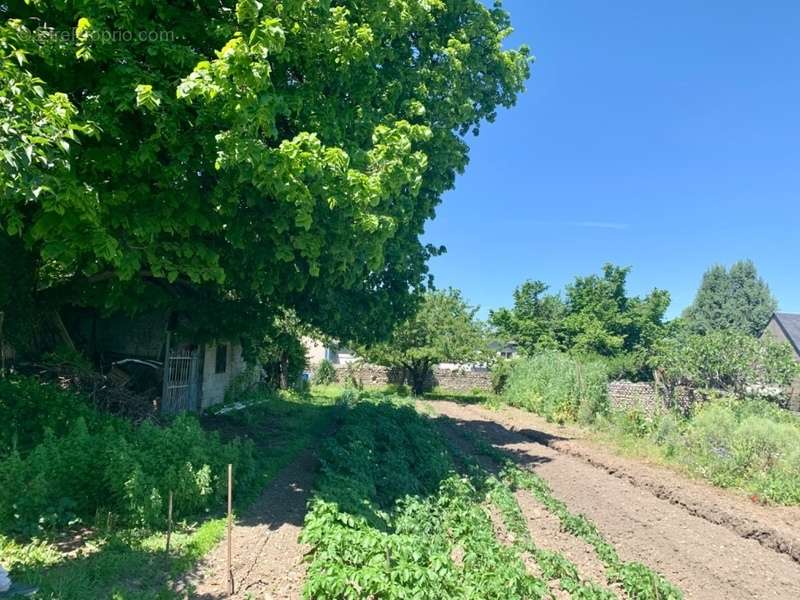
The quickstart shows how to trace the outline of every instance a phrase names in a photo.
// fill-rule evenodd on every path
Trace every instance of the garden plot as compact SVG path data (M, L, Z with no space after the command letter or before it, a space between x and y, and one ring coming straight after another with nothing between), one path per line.
M688 506L660 498L647 487L637 485L639 475L635 461L628 463L623 477L618 469L605 469L598 459L592 462L557 450L569 443L554 436L555 429L532 415L523 416L512 410L491 411L480 407L460 405L452 402L431 402L427 407L449 417L448 427L458 432L480 452L495 454L498 461L512 459L526 477L532 473L534 480L518 480L517 484L535 497L541 507L552 503L551 513L585 514L596 526L594 533L577 535L589 543L598 535L611 543L622 561L640 561L662 574L691 598L796 598L800 583L800 564L785 553L775 551L739 534L731 528L691 514ZM717 503L726 510L732 510L730 498L723 492L706 486L707 504ZM561 529L580 531L582 527L561 518ZM551 499L541 495L540 482L552 490ZM744 511L741 516L743 520L756 518L754 513ZM591 454L591 445L581 445L582 452ZM650 467L638 465L644 473L650 474ZM670 482L675 475L667 472L664 479ZM567 548L561 548L567 558L571 556Z
M310 598L615 598L682 598L679 590L644 564L623 560L589 520L570 512L566 505L555 498L542 478L520 468L478 438L465 440L437 428L433 421L417 413L408 402L378 397L353 403L338 434L321 453L322 466L301 538L312 547L304 594ZM591 569L585 559L579 565L568 556L532 535L519 500L522 493L529 494L558 522L561 529L590 548L596 559Z

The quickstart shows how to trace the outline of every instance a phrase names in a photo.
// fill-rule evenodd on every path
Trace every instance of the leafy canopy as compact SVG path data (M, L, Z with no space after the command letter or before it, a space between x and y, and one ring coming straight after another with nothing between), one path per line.
M800 365L795 361L792 349L787 343L768 336L757 338L737 330L728 330L697 334L685 331L676 335L666 337L658 342L652 361L655 367L659 369L666 385L688 384L697 387L721 389L744 395L748 386L788 386L800 373Z
M693 303L686 310L683 316L689 329L697 334L731 329L756 336L762 333L770 318L777 308L777 303L768 286L759 275L753 262L749 260L738 261L727 271L724 266L716 265L712 267L705 273Z
M514 307L490 312L490 323L504 335L514 339L526 353L531 355L543 349L561 349L583 354L595 354L605 356L616 356L649 348L662 332L664 314L669 304L669 294L664 290L655 289L645 297L629 297L626 291L626 282L630 269L607 264L603 268L602 276L594 275L579 277L566 287L564 300L558 294L546 294L547 286L540 281L528 281L514 292Z
M139 310L148 305L172 305L204 313L204 320L240 331L253 330L259 318L270 324L277 307L295 309L299 317L343 339L387 332L394 320L409 313L425 283L427 259L439 250L419 242L424 224L469 158L464 135L495 118L497 107L513 105L529 73L528 49L503 50L511 23L499 4L490 9L477 0L259 1L138 2L133 0L56 2L11 0L0 11L0 234L18 239L35 264L39 289L51 289L53 302Z

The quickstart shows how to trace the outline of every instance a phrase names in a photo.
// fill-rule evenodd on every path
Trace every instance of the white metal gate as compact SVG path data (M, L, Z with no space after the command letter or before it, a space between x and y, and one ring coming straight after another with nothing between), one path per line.
M169 355L164 364L164 374L161 412L165 414L176 414L180 412L197 410L198 406L199 378L199 350L173 350Z

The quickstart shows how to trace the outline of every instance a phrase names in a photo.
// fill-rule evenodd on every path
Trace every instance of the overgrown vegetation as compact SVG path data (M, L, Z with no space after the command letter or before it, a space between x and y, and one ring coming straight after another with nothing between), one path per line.
M737 399L728 395L697 406L688 416L675 412L663 412L651 417L638 410L619 411L604 422L601 431L611 441L629 451L676 465L716 485L748 491L757 500L789 505L800 504L800 417L763 399Z
M534 412L556 422L571 422L578 421L585 424L593 422L597 416L608 411L606 369L601 361L582 361L561 352L550 351L517 361L508 377L502 396L503 400L509 404Z
M15 416L0 424L3 439L11 439L10 450L0 460L0 527L7 532L29 533L61 527L74 522L90 523L98 515L113 514L121 525L154 527L163 525L166 518L165 504L170 490L174 492L177 518L181 518L202 512L222 500L224 492L224 466L230 462L236 466L237 478L246 490L255 480L255 463L252 442L234 440L224 444L217 435L204 432L195 417L183 415L164 427L145 423L137 427L121 419L96 412L87 406L84 399L72 393L41 384L36 380L3 380L0 384L3 412ZM29 416L32 420L23 427L18 426Z
M183 417L163 428L153 425L135 426L93 411L80 396L28 379L0 380L0 409L3 415L35 416L31 426L14 431L14 420L0 420L0 437L20 441L4 447L0 461L0 505L3 511L0 540L0 562L11 569L13 578L40 585L43 596L68 600L119 598L124 600L180 597L169 590L169 579L186 571L221 538L224 523L222 519L225 461L234 462L236 509L246 508L260 490L298 451L320 435L329 421L334 401L333 397L309 397L253 391L243 400L248 408L200 418ZM164 556L165 501L170 488L175 492L174 504L176 524L170 556ZM88 539L76 541L82 552L67 558L53 543L70 539L78 531Z

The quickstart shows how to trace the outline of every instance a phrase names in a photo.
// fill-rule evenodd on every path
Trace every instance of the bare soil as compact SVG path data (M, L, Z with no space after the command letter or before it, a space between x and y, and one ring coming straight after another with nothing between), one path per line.
M227 596L226 560L227 546L225 540L200 562L192 572L185 576L179 587L187 591L187 597L208 600L231 597L240 598L287 600L301 598L306 569L304 558L309 549L298 541L298 537L302 527L318 461L310 448L302 453L273 479L255 504L233 528L232 568L236 590L233 596Z
M800 599L800 520L797 509L770 508L756 505L741 497L689 479L671 470L618 456L581 437L577 430L554 426L533 415L514 409L489 410L481 407L443 401L429 402L434 411L451 419L451 426L482 435L487 441L512 453L520 465L533 470L548 482L556 496L566 503L572 512L585 514L615 546L623 559L643 562L666 577L685 592L687 598L710 599ZM570 547L565 539L554 537L553 524L536 518L534 498L521 498L536 542L564 553L578 565L582 575L601 581L597 564L582 558L585 548Z

